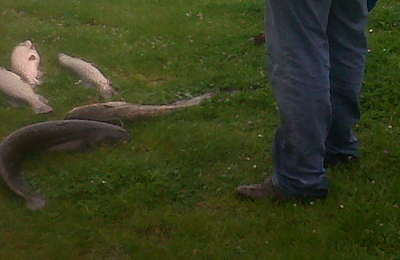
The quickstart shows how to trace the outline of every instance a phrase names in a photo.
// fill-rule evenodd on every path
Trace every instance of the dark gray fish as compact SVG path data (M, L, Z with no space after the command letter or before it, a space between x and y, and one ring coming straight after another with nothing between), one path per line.
M99 103L78 107L71 110L66 115L65 119L82 119L113 123L117 123L121 121L132 121L140 119L146 119L170 113L174 111L193 106L199 105L204 99L208 99L212 97L214 93L208 93L194 98L182 100L168 105L139 105L123 102L115 102Z
M106 144L130 140L130 135L124 128L110 124L100 122L84 120L60 120L58 121L51 121L29 125L18 130L6 137L0 145L0 174L4 181L14 193L22 197L26 200L27 206L32 210L39 210L47 204L47 200L39 193L33 190L24 180L21 173L21 165L25 157L34 154L45 152L74 151L81 151L89 149L102 144Z

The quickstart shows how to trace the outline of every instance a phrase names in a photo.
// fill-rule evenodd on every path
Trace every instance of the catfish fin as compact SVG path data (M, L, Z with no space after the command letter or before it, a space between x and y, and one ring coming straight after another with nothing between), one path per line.
M40 101L46 104L50 103L49 102L45 97L39 94L37 94L38 97Z
M71 151L78 151L87 150L88 147L87 146L86 142L80 139L76 140L75 140L68 142L66 142L61 144L55 145L47 149L47 151L52 153L52 152Z

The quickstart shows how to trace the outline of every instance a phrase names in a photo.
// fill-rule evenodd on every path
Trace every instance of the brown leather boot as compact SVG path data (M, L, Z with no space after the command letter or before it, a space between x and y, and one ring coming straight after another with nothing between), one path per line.
M323 200L327 198L327 195L313 196L304 197L298 196L285 196L278 192L274 187L272 183L272 178L268 176L262 183L256 184L246 185L240 186L236 188L236 193L241 197L250 199L254 200L258 200L269 199L273 201L277 201L286 202L291 201L306 202L316 200Z
M277 192L273 186L271 177L268 177L262 182L258 184L245 185L237 187L236 189L236 193L241 197L248 198L255 200L267 199L268 198L275 200L280 200L285 198Z

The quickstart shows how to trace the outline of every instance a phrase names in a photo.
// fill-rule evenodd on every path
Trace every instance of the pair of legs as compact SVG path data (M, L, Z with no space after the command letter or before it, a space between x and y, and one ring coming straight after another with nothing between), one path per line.
M364 73L367 44L365 32L368 13L366 0L267 0L266 31L269 59L268 67L270 79L280 112L281 124L276 133L273 148L273 157L275 165L275 173L270 179L270 183L277 193L285 197L307 198L327 196L328 191L328 182L323 162L335 164L337 160L349 156L358 157L358 141L351 129L360 118L359 97Z

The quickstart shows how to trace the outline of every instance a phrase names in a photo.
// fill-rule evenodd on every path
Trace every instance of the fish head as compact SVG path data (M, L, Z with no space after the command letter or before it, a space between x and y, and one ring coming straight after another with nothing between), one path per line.
M104 124L108 126L95 129L90 133L89 140L90 143L95 146L100 145L108 145L123 142L121 143L126 143L130 141L131 138L130 135L124 128L117 126L109 124Z

